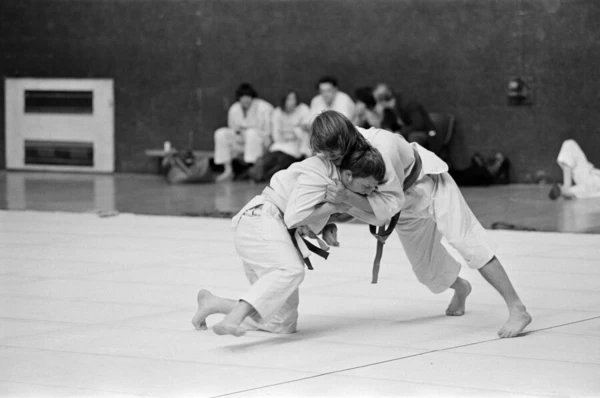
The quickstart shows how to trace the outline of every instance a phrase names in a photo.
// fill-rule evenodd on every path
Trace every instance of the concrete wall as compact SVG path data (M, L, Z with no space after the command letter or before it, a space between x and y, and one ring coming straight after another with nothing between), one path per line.
M352 93L354 88L383 81L391 84L407 99L419 99L429 110L455 113L458 123L452 153L455 166L463 166L472 152L504 151L512 160L515 180L526 181L540 169L556 176L560 175L554 159L563 139L576 138L594 163L600 164L600 34L600 2L593 0L263 0L214 1L196 0L10 0L0 3L0 72L3 76L66 77L110 77L115 79L116 125L116 170L131 172L155 171L155 164L143 154L144 149L161 147L166 139L178 148L187 146L190 131L194 132L194 146L199 149L212 149L214 129L226 123L226 111L238 82L250 81L265 99L276 103L286 88L295 88L309 102L317 79L326 73L339 77L342 90ZM519 75L532 77L536 98L533 107L508 107L505 89L509 78ZM4 167L4 113L0 119L0 167Z

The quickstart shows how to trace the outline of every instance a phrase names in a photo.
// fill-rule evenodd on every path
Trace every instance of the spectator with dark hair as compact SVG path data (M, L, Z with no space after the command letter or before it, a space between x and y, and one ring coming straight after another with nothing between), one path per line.
M339 112L345 116L351 119L354 117L355 106L353 101L349 95L343 92L338 89L338 81L334 77L328 76L324 76L317 82L317 87L319 94L312 99L310 107L313 118L322 112L328 110L334 110Z
M216 178L218 182L233 178L233 170L232 163L233 159L243 156L244 163L254 164L264 153L270 142L271 118L273 106L266 101L259 98L255 89L249 83L242 83L236 90L236 101L230 108L228 112L228 127L217 129L214 135L215 145L214 164L224 166L224 172Z
M355 112L353 122L356 126L366 128L375 127L379 128L381 126L382 118L376 111L375 113L376 102L373 93L372 87L362 87L355 90L354 94L355 100Z
M402 134L409 142L416 142L425 148L429 148L429 142L430 132L436 129L423 105L415 101L408 102L407 104L403 104L401 96L394 93L390 86L386 84L379 84L375 86L373 93L377 104L375 108L382 118L381 128L390 131Z
M269 180L277 171L285 169L295 162L300 160L305 156L310 156L308 125L310 116L310 110L308 106L300 101L297 92L292 90L287 92L283 98L279 107L273 112L272 121L272 137L273 143L269 149L269 152L257 160L254 166L249 169L249 177L256 182L265 181Z

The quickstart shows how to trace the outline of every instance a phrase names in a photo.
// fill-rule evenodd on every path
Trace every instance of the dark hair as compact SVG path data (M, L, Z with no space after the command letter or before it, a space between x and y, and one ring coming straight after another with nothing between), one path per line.
M284 110L287 99L291 94L294 94L296 98L296 102L298 106L301 102L300 98L297 91L293 90L290 90L286 92L286 93L282 98L280 104L281 109Z
M317 90L322 83L328 83L334 86L334 87L338 87L338 82L336 78L331 76L324 76L320 78L317 84Z
M253 98L257 98L258 94L251 84L247 83L241 83L237 88L235 92L236 99L238 102L240 98L244 96L249 96Z
M376 85L373 91L382 91L376 96L375 100L379 102L380 101L389 101L397 97L393 90L389 85L382 83Z
M311 127L310 146L316 152L340 150L343 156L353 151L359 146L366 144L366 140L356 129L350 120L340 113L332 110L321 112L314 120Z
M366 106L368 109L372 109L376 106L376 101L373 95L373 88L371 87L362 87L357 89L356 89L354 94L357 101L363 102Z
M367 144L348 154L344 157L340 166L340 169L345 170L349 170L352 174L354 178L361 178L372 177L379 183L383 183L385 179L386 169L385 163L381 154L377 149L368 144Z

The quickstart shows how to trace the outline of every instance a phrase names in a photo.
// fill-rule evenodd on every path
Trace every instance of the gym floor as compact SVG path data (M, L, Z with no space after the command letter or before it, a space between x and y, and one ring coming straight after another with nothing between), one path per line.
M375 243L363 224L340 225L340 248L333 248L329 260L314 259L315 271L308 271L301 289L299 332L288 336L249 331L244 337L216 336L209 328L223 316L209 316L207 331L196 331L190 322L196 308L195 295L201 287L223 296L237 298L247 289L247 282L233 246L229 216L263 187L240 182L211 185L168 186L159 175L94 175L4 172L0 174L0 364L0 397L76 396L249 397L510 396L600 396L600 252L596 233L600 231L600 201L549 201L548 186L511 185L464 190L465 197L486 228L499 221L504 227L529 230L489 230L499 245L498 255L533 318L524 336L500 341L495 334L508 315L500 296L476 272L464 267L460 274L474 285L464 317L448 317L443 314L452 293L433 294L417 282L398 239L387 240L378 285L369 283Z
M246 182L230 182L215 184L170 185L159 175L119 174L107 175L25 172L0 172L0 209L78 212L125 213L156 215L216 217L231 217L251 198L262 191L265 185ZM479 188L466 187L461 190L473 211L485 228L509 228L553 232L600 233L600 199L591 199L574 201L564 200L551 201L548 197L549 185L522 185L514 184Z

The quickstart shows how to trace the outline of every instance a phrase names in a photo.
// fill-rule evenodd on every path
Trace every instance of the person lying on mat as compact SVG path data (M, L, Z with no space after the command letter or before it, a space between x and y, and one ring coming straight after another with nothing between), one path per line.
M570 139L564 141L559 152L557 161L563 172L563 185L554 184L548 196L554 201L561 196L567 199L578 199L600 197L600 170L595 168L593 164L589 162L585 154L575 140Z

